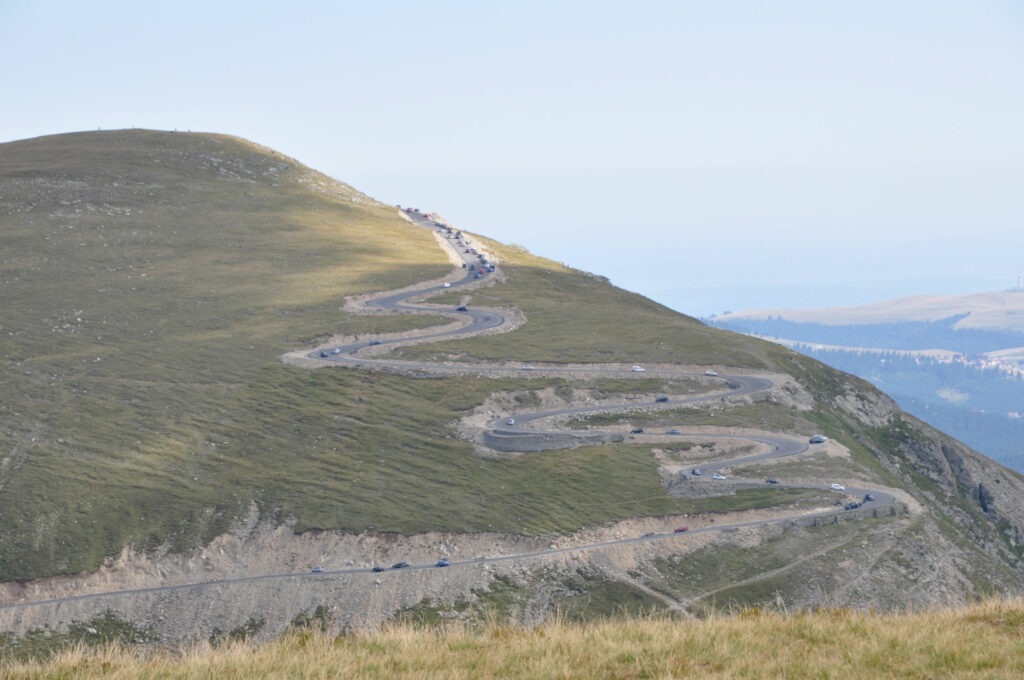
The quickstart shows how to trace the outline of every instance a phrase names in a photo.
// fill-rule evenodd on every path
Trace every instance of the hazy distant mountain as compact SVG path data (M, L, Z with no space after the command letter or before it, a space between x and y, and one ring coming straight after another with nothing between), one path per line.
M868 380L893 396L903 408L988 455L1019 470L1024 470L1024 291L1016 290L951 296L917 296L847 308L788 310L747 310L710 319L715 326L772 339Z
M1024 333L1024 289L1013 290L956 295L919 295L855 306L805 309L766 309L731 312L715 317L716 322L730 323L745 319L783 318L789 321L833 325L859 325L916 322L936 322L956 316L955 329L1009 330Z
M713 328L590 275L472 233L473 247L486 248L501 269L475 288L444 289L438 281L455 270L436 233L346 185L271 150L230 136L134 130L59 135L0 145L0 618L0 631L79 621L110 612L160 636L201 639L234 631L275 631L313 618L343 629L405 617L427 622L482 616L532 622L555 611L582 618L647 611L698 613L731 606L906 608L1023 591L1024 478L908 415L870 384L778 345ZM407 367L310 367L283 362L282 355L347 338L405 338L424 328L459 326L467 316L455 306L496 310L516 322L508 331L427 344L397 343L385 354ZM589 416L550 415L546 421L581 446L559 450L499 450L478 433L510 413L587 407ZM357 312L346 300L424 283L437 315ZM705 463L774 450L770 437L786 437L800 445L795 455L736 464L716 478L691 472ZM13 609L4 605L112 590L125 594ZM878 489L894 501L879 509L842 508L863 499L864 489ZM771 386L736 397L737 376L753 376ZM202 589L147 590L200 582ZM409 560L414 568L370 572ZM816 432L830 439L804 450ZM609 429L599 445L588 434Z

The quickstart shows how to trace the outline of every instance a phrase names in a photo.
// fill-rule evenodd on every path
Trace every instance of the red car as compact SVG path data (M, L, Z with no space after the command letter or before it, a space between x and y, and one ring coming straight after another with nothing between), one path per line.
M674 531L674 533L680 533L687 532L689 528L687 527L689 526L680 526L682 527L677 527Z

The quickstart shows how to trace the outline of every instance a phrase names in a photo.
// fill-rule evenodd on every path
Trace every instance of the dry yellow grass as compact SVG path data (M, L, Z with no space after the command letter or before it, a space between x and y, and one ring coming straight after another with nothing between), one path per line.
M876 678L1024 678L1024 600L992 601L970 607L904 614L879 614L841 610L781 614L747 611L702 621L651 619L575 624L557 621L532 628L514 628L496 624L479 631L458 625L438 630L396 625L377 632L336 637L312 632L297 633L264 645L199 646L177 651L161 651L144 654L116 648L70 650L42 663L0 662L0 678L216 678L442 678L449 680L488 678L825 678L853 676Z

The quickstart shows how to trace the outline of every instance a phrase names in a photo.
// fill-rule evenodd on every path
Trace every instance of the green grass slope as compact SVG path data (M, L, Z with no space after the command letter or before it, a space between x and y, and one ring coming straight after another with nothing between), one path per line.
M239 139L216 135L125 131L44 137L0 146L0 205L4 306L0 324L0 450L4 451L0 468L0 580L91 570L130 543L138 548L185 550L209 541L256 502L262 516L296 520L297 527L412 532L431 530L556 531L639 512L669 512L678 504L663 494L649 453L632 452L608 475L611 452L544 457L526 461L479 461L446 425L496 389L515 389L516 381L483 382L471 378L413 381L382 374L341 370L307 372L280 364L278 355L334 333L399 330L425 323L415 317L361 318L339 311L345 295L404 286L448 271L447 263L428 231L410 225L387 207L278 154ZM488 343L466 341L481 358L512 356L529 360L699 361L712 359L709 328L634 295L525 253L507 251L513 283L489 294L490 302L523 305L532 320L523 330ZM761 366L767 358L748 352L737 335L736 357ZM601 319L619 332L580 332ZM603 296L601 308L573 303L592 295Z
M428 231L407 223L396 211L279 154L240 139L204 134L121 131L62 135L0 145L0 293L0 581L92 570L130 544L138 549L186 551L209 542L255 506L262 519L345 532L495 531L526 534L558 533L625 518L791 503L792 496L743 491L730 498L682 499L667 494L652 449L628 444L508 458L481 458L451 425L497 391L564 390L600 386L554 379L408 378L379 372L341 369L311 371L281 364L279 355L337 333L385 332L423 326L427 321L412 316L359 317L340 310L346 295L396 288L446 273L450 266ZM473 293L471 305L512 305L525 311L529 322L512 333L401 349L403 356L522 361L713 364L788 372L817 400L810 412L766 402L720 414L716 423L799 432L826 430L842 436L854 452L843 471L908 489L938 520L927 520L920 543L935 551L957 545L963 556L960 572L979 591L1018 582L1020 569L1015 530L1024 524L1024 510L1003 491L1021 481L976 461L973 454L908 418L863 412L876 398L871 387L771 344L716 330L595 277L497 243L488 244L502 260L508 281ZM650 578L672 590L671 573Z

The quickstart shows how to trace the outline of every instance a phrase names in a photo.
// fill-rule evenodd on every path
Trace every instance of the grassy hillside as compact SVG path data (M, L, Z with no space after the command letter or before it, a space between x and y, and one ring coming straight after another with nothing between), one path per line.
M879 678L1017 678L1024 674L1024 658L1019 641L1024 631L1024 603L994 601L962 609L883 615L835 608L796 614L768 613L751 609L702 621L654 618L625 622L609 620L583 625L557 621L533 628L511 628L493 623L481 629L453 626L441 631L395 625L378 632L337 637L309 630L298 631L273 643L255 648L245 642L142 654L115 645L95 648L80 646L44 660L0 660L0 673L6 678L133 678L145 677L209 679L267 677L308 678L334 677L359 678L617 678L826 678L845 675Z
M126 131L64 135L5 144L0 150L0 222L5 306L0 331L3 379L0 383L0 518L0 580L91 570L125 546L185 550L209 541L256 502L262 516L296 520L296 527L413 532L432 530L562 531L635 514L657 514L691 507L662 493L651 452L637 449L579 451L556 457L481 462L447 425L496 390L528 389L525 383L458 378L414 381L381 374L343 370L307 372L280 364L278 355L336 333L399 330L427 323L411 316L361 318L339 311L345 295L407 285L449 271L429 232L401 220L396 211L266 149L226 136ZM515 304L526 310L531 322L513 334L449 344L443 351L538 361L728 362L740 365L767 366L775 349L724 335L606 282L492 243L508 263L509 283L475 296L474 303ZM601 334L586 331L598 322L608 323ZM581 303L598 296L600 306Z
M0 582L93 570L128 545L151 552L186 552L206 544L254 508L262 520L345 533L485 532L547 536L639 517L797 506L815 495L747 489L709 497L670 495L654 447L627 443L505 458L478 456L452 425L500 391L521 404L536 403L538 390L606 389L601 380L444 378L420 379L341 367L312 371L282 364L279 355L337 334L399 331L431 323L413 316L358 317L340 310L346 295L396 288L448 273L450 267L430 233L355 190L247 141L215 135L123 131L64 135L0 145L0 223L3 305L0 332ZM819 480L835 473L905 490L922 512L897 521L869 517L855 528L790 534L782 525L764 530L765 551L710 551L696 556L708 567L699 579L680 578L687 564L666 558L629 573L638 593L708 610L720 591L724 603L771 602L780 590L804 602L825 598L899 606L906 601L962 600L1020 588L1024 482L902 414L867 384L772 344L714 329L589 275L490 241L508 280L471 294L470 305L517 306L529 321L512 333L400 349L398 356L489 360L701 364L772 370L793 376L809 409L774 399L718 412L684 409L637 417L653 426L679 422L803 433L825 430L848 446L848 458L809 457L789 470ZM615 578L594 567L571 589L559 573L546 586L587 600ZM462 295L448 292L435 299L451 304ZM449 603L423 603L435 615ZM645 391L672 388L644 380Z

